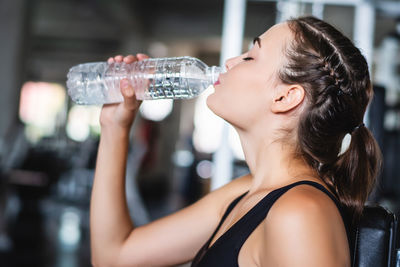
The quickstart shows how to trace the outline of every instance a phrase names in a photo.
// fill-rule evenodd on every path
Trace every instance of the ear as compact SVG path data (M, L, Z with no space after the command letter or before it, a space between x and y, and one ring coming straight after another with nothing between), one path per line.
M283 85L278 88L277 89L276 93L273 99L273 102L271 108L272 112L277 113L282 113L287 112L295 108L301 104L304 99L305 95L305 91L303 87L300 85L296 84L294 85Z

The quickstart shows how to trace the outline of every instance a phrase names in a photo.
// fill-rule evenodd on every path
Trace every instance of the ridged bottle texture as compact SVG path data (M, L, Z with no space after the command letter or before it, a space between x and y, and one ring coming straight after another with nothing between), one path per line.
M174 58L163 58L147 59L134 62L130 64L122 63L115 63L99 62L82 64L72 67L68 73L67 80L68 94L75 103L86 105L98 105L102 104L123 102L123 97L119 86L122 79L127 78L131 83L135 90L136 98L140 100L163 99L189 99L197 96L209 86L218 80L218 76L222 69L214 66L210 67L198 59L191 57L176 57Z

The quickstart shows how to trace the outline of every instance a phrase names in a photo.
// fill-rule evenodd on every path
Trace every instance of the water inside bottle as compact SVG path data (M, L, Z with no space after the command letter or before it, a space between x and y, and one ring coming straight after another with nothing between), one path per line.
M81 64L71 68L68 74L67 86L68 88L68 93L74 102L78 104L98 104L110 102L123 102L123 97L119 92L115 92L115 90L110 90L106 86L103 81L105 71L109 65L106 63L88 63L86 64Z

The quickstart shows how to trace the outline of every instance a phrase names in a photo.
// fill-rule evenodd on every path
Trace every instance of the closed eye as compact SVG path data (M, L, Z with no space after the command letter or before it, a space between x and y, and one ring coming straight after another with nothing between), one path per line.
M253 60L253 58L251 57L247 57L243 58L244 61Z

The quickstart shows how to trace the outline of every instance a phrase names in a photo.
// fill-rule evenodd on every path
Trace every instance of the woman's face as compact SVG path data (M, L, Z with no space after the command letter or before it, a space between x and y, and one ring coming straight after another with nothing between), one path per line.
M219 84L214 85L216 91L207 98L207 105L214 113L227 121L236 127L247 129L261 120L267 119L274 96L274 90L279 84L279 79L277 73L283 61L285 45L291 38L291 32L289 28L286 24L278 24L263 33L255 43L251 50L239 56L226 61L226 66L227 72L219 75Z

